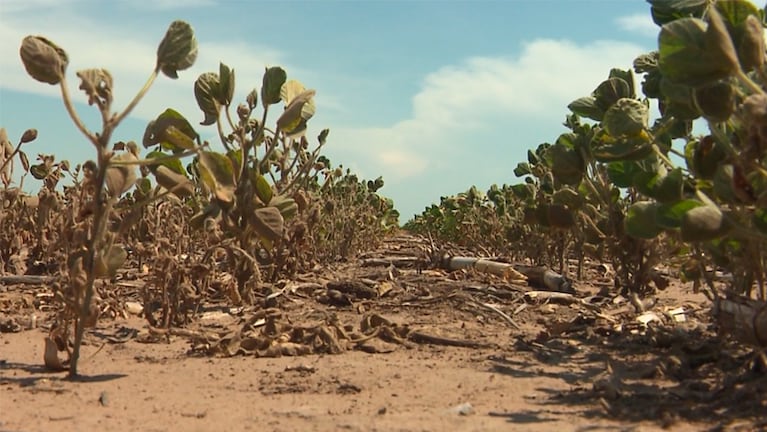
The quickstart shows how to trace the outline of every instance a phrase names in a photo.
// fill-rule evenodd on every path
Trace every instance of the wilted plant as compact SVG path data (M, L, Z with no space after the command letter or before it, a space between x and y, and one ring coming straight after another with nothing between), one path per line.
M120 112L112 112L113 92L113 78L106 69L89 69L76 72L81 82L79 88L85 92L90 105L95 105L101 114L103 124L101 132L95 133L86 127L74 107L67 83L66 72L69 61L66 51L42 36L28 36L23 39L20 50L21 59L29 75L38 81L60 86L62 99L70 117L79 131L92 143L96 152L96 161L88 161L83 166L79 210L67 236L72 240L71 252L62 270L66 275L57 294L65 306L55 337L68 352L70 320L74 322L74 339L69 366L69 377L77 376L80 351L85 329L94 325L98 318L96 281L114 275L126 259L127 253L116 234L122 230L110 227L110 217L119 198L133 186L136 179L135 166L139 164L137 146L131 143L111 146L111 134L136 106L149 89L160 72L171 78L177 78L177 72L191 66L197 57L197 43L190 25L180 20L171 24L157 50L157 62L147 82L126 107Z

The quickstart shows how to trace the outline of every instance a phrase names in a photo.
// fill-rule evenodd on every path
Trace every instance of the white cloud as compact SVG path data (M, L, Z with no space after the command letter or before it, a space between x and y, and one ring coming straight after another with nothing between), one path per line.
M617 25L622 29L626 31L635 33L643 36L654 37L658 36L660 29L653 21L649 13L638 13L636 14L619 17L616 20Z
M15 42L0 44L0 88L59 97L59 88L38 82L27 75L19 57L18 48L24 36L31 34L47 37L66 50L70 61L67 74L69 91L77 101L85 101L84 96L77 88L79 84L75 72L79 70L98 67L108 69L114 78L114 110L121 110L144 84L155 65L157 47L167 28L141 29L112 22L108 26L72 13L65 8L53 7L47 12L38 14L33 17L28 13L12 14L4 19L0 31L0 40ZM142 102L131 115L144 120L154 118L166 108L172 106L187 116L194 123L203 120L193 96L193 84L200 72L217 71L221 61L235 69L239 86L236 100L242 100L253 86L260 86L260 78L266 65L284 65L283 53L271 48L243 42L211 42L199 39L199 55L193 68L179 72L179 79L175 80L160 76ZM40 4L48 0L34 0Z
M412 99L413 115L387 127L357 128L350 125L332 128L330 148L350 156L368 177L382 175L387 182L384 193L392 196L406 218L426 204L413 195L414 189L435 199L451 186L454 193L480 182L510 182L513 178L484 178L501 172L510 172L514 165L505 157L512 153L508 147L501 156L491 149L491 142L510 142L523 148L517 149L519 161L524 157L524 149L533 147L543 140L553 140L567 111L566 105L574 99L588 94L605 78L612 67L629 69L634 58L646 50L634 44L611 41L599 41L583 46L569 41L541 39L526 43L517 57L474 57L455 65L446 66L426 76L421 89ZM531 124L547 124L547 130L531 130ZM437 171L453 173L450 178L435 178ZM475 166L470 173L448 166Z

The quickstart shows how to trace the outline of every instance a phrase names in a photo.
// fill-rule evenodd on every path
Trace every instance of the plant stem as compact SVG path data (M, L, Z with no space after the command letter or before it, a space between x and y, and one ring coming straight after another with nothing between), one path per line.
M98 152L98 171L96 181L94 220L90 239L88 240L86 270L87 268L87 280L85 288L85 294L81 308L76 319L75 332L75 339L70 363L69 378L75 378L78 374L77 367L85 328L82 321L90 315L90 307L94 294L96 252L101 248L107 221L112 205L112 199L104 200L104 192L105 180L110 157L105 145L110 137L112 131L108 129L100 138L97 146Z

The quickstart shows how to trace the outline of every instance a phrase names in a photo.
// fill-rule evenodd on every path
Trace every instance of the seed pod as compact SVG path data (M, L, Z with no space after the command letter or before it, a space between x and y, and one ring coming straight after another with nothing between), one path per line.
M36 80L53 85L59 84L64 77L68 63L68 57L65 51L44 37L38 36L28 36L23 39L20 49L20 56L27 72L30 76Z
M183 21L177 20L170 25L166 33L157 50L157 69L161 70L165 75L173 79L178 78L177 71L186 69L192 66L196 60L198 49L196 40L193 29L189 24Z
M33 141L37 138L38 132L36 129L27 129L23 134L21 138L21 143L27 143Z

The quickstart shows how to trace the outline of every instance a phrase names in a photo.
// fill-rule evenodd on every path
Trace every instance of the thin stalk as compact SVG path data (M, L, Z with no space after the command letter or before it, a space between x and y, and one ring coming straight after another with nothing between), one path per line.
M95 195L96 207L94 213L94 223L91 237L88 242L87 259L87 274L86 289L81 310L76 318L74 347L70 361L69 378L75 378L78 374L77 367L85 328L81 320L90 314L90 307L94 294L96 256L104 237L108 218L112 205L112 199L104 200L105 179L109 160L109 156L105 146L98 145L98 169ZM101 141L108 142L109 133L105 133Z
M763 95L765 94L764 90L756 83L747 76L742 70L743 69L738 68L738 70L735 75L738 80L749 90L753 93Z

